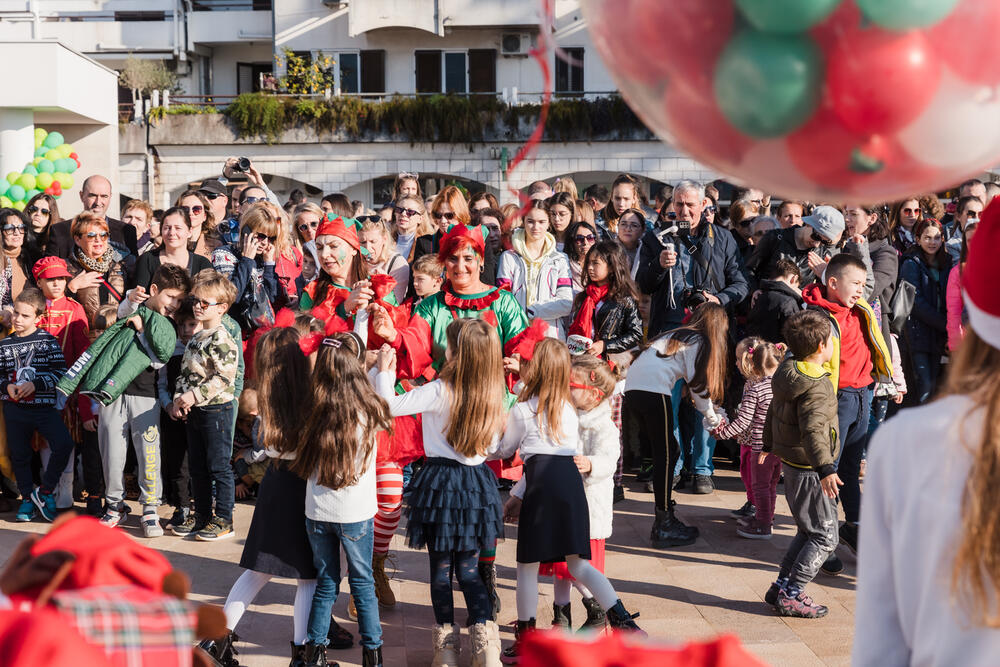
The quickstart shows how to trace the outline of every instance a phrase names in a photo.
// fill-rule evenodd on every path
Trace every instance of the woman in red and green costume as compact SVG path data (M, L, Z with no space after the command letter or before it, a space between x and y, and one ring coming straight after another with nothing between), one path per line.
M511 358L516 354L529 359L535 343L544 336L544 328L529 327L526 313L510 293L482 282L485 246L483 235L478 230L456 225L440 241L439 259L445 268L446 279L441 291L422 300L416 307L407 326L399 328L387 310L377 305L372 307L373 331L397 350L397 373L400 378L412 379L421 376L431 379L445 361L446 327L458 318L481 318L496 328L504 347L504 355ZM499 599L496 593L495 548L480 552L479 570L493 601L494 618L499 611Z
M367 264L359 254L367 254L361 247L358 236L359 222L328 214L317 229L315 242L320 271L318 278L306 286L300 299L300 309L325 322L332 316L336 315L353 324L356 312L366 309L374 296L369 279Z

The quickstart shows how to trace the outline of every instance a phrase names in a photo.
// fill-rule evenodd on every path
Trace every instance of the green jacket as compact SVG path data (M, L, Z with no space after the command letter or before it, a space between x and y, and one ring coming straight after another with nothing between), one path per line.
M140 334L128 324L128 319L120 319L93 342L59 381L55 390L68 397L78 388L81 394L92 397L105 406L115 401L138 375L149 367L159 368L171 358L176 342L176 333L171 320L144 306L139 306L136 313L142 319L144 332Z
M766 417L763 435L763 450L779 456L783 462L794 467L816 470L822 478L836 471L835 462L839 449L838 426L838 406L836 392L829 380L829 371L816 364L788 359L782 362L772 379L772 399Z

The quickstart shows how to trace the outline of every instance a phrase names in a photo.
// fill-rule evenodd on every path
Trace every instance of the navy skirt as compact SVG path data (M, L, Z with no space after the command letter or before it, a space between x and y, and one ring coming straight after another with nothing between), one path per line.
M590 542L589 510L581 475L571 456L532 455L524 463L526 488L518 523L517 563L548 563L564 561L567 555L577 555L587 560L591 559Z
M312 549L306 532L305 521L305 505L306 481L288 470L288 462L277 460L270 464L259 487L258 496L239 566L246 569L279 577L301 579L315 579L318 574L313 562Z
M494 546L497 540L504 537L501 500L497 490L495 474L484 464L469 466L448 458L433 457L427 459L420 471L415 474L411 482L411 491L405 511L407 519L407 534L410 547L417 549L427 548L432 551L476 551Z

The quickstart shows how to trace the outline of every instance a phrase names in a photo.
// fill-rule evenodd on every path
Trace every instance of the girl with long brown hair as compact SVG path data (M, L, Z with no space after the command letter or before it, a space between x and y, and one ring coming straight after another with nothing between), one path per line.
M861 518L853 665L987 665L996 663L1000 650L1000 506L1000 308L995 293L1000 274L994 253L1000 240L1000 203L995 200L983 212L962 276L965 302L969 319L965 337L955 352L941 396L926 405L905 411L880 427L870 443Z
M565 561L570 574L590 591L607 616L612 628L635 632L641 632L606 577L590 563L591 552L588 505L581 476L574 458L581 451L577 413L570 396L571 364L569 351L565 344L548 337L537 344L522 377L524 385L516 405L511 410L498 454L501 459L519 453L524 463L525 488L520 512L517 551L517 581L516 600L518 615L516 630L517 643L505 652L506 659L519 656L521 639L525 633L534 630L538 596L538 579L540 563Z
M698 537L698 529L686 525L676 518L671 497L675 467L680 454L675 434L676 408L674 395L676 384L686 383L695 408L704 416L707 428L713 429L721 423L721 418L715 406L722 403L727 373L729 320L724 307L709 302L696 308L691 319L686 326L667 332L645 344L643 350L629 368L625 389L623 422L627 423L629 413L636 421L641 449L652 454L652 478L656 514L650 538L654 548L691 545Z
M436 624L432 630L434 649L433 665L456 665L460 629L454 623L451 576L453 570L466 600L476 664L497 667L500 663L500 640L490 597L478 570L479 550L494 547L497 539L504 537L501 504L493 472L485 465L486 456L496 450L504 423L503 408L505 391L500 339L493 326L480 319L457 319L447 326L447 359L437 379L396 397L394 390L396 380L395 353L387 344L380 353L376 387L395 417L422 413L422 428L426 465L413 477L407 508L407 533L411 549L428 548L430 567L430 593Z
M365 345L356 334L340 332L323 338L318 348L306 399L303 404L304 426L297 429L300 443L292 467L293 472L308 480L305 501L306 528L317 572L316 591L312 600L307 641L303 653L304 664L324 664L332 609L339 592L341 547L347 557L350 587L357 611L364 664L381 665L382 636L374 580L371 566L374 536L373 519L376 512L376 432L391 431L392 422L388 407L371 386L364 368Z

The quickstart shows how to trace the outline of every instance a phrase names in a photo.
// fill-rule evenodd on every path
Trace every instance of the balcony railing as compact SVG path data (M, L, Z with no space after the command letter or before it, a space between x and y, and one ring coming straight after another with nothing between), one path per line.
M272 11L272 0L194 0L191 8L195 11Z

